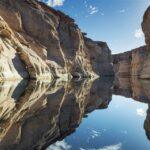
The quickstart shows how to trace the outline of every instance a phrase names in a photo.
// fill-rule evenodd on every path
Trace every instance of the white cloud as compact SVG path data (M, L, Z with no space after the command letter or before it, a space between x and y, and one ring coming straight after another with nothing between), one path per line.
M96 150L121 150L122 145L123 144L119 143L115 145L106 146L102 148Z
M137 114L138 115L144 117L146 116L146 112L141 108L140 108L136 110Z
M128 133L125 129L124 131L121 131L121 133L126 135Z
M120 11L119 9L119 13L124 13L125 11L125 9L121 9Z
M101 135L102 134L98 131L94 130L92 130L91 136L93 139Z
M99 12L99 8L90 4L89 3L87 0L84 0L84 5L87 10L88 14L87 12L86 18L90 16L91 15L95 14ZM104 14L105 13L101 13L99 14L103 16Z
M115 145L106 146L102 148L95 149L91 149L87 148L88 149L80 148L80 150L121 150L122 145L123 144L119 143Z
M86 0L85 0L84 3L84 4L87 9L88 5Z
M92 15L100 11L99 10L97 7L91 5L90 4L89 9L88 11L90 15Z
M63 141L59 141L54 144L50 145L46 150L70 150L71 149L71 145L68 144L64 141L66 140L61 140Z
M65 0L47 0L46 2L43 0L40 1L47 3L46 4L52 7L58 6L62 6L64 4Z
M135 38L139 38L138 39L143 37L144 35L142 29L141 28L134 31L136 32L134 34Z

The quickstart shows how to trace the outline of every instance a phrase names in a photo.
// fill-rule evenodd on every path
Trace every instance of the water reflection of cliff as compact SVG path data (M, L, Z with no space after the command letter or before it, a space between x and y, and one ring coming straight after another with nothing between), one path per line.
M116 78L114 81L114 87L113 94L120 95L130 98L133 98L134 100L146 103L149 103L150 101L150 81L148 80L142 80L135 78Z
M0 119L1 117L0 125L1 129L0 130L0 149L13 149L17 150L26 149L41 149L46 147L57 140L61 139L75 131L76 127L78 127L81 121L85 114L94 110L107 107L111 99L111 95L112 80L98 80L93 82L89 80L84 81L67 83L63 82L57 82L57 81L52 84L45 82L32 81L32 82L23 81L20 83L6 82L8 83L1 83L0 90L0 96L1 100L0 105Z
M126 97L131 98L135 100L140 102L147 103L148 105L147 115L144 123L144 127L146 134L147 137L150 141L150 80L143 80L135 78L117 78L114 80L113 89L113 94L117 95L121 95Z
M112 97L112 94L121 95L127 97L131 97L136 100L143 102L148 103L150 98L149 81L125 78L112 80L112 78L105 78L93 81L87 80L78 82L72 81L68 83L64 82L55 81L54 83L41 82L37 81L23 81L19 83L9 82L1 83L0 86L0 140L0 149L13 149L17 150L36 149L42 149L74 132L81 122L83 117L85 117L87 113L91 112L96 109L102 109L107 108ZM144 124L145 131L148 138L150 137L150 112L148 109L147 113L147 117Z

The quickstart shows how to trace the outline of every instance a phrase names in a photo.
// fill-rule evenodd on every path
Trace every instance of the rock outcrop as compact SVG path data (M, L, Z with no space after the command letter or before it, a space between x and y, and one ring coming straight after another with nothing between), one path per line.
M146 11L143 17L142 28L145 35L145 40L146 44L150 47L150 6L149 6Z
M113 67L111 55L111 52L108 46L107 47L107 43L98 41L94 41L86 37L84 37L85 41L85 44L87 48L87 51L90 57L90 61L92 66L93 71L97 74L103 76L113 76L114 74L112 67L113 69Z
M120 77L122 76L127 77L131 75L131 64L132 56L131 52L124 52L126 53L117 54L113 55L112 59L114 72L116 76L120 76Z
M49 7L45 4L41 2L34 0L1 0L0 3L0 78L5 80L8 79L35 78L49 78L49 79L62 77L60 78L67 79L72 77L96 77L100 75L112 75L113 71L111 63L111 56L110 51L106 43L100 42L95 42L91 40L86 38L84 33L82 33L77 25L73 19L61 12L53 9Z
M114 71L116 76L123 77L128 77L135 76L139 78L145 79L149 79L150 77L150 54L149 47L147 46L143 46L138 48L137 48L131 51L126 52L124 53L113 55L113 65Z
M148 46L144 46L134 49L134 50L119 54L113 55L113 65L114 71L116 76L125 77L127 77L136 76L136 77L145 79L150 78L150 60L150 52L148 48Z

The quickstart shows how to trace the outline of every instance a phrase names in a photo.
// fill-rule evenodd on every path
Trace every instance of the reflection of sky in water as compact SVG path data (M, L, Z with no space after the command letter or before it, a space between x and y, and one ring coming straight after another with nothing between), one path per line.
M47 150L82 150L149 150L150 148L150 142L147 138L145 134L145 130L143 128L144 121L146 117L146 111L148 107L147 104L142 103L135 101L130 98L126 98L119 96L113 96L112 100L107 109L99 110L97 110L89 114L88 113L88 118L83 118L82 122L76 132L66 138L62 141L57 142L49 147Z

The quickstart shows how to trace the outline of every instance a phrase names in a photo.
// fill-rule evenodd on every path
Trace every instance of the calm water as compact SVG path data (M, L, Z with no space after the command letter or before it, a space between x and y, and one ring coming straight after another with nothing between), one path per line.
M125 78L114 79L110 78L105 78L94 81L87 80L83 81L72 81L68 83L64 82L56 81L52 83L45 82L23 81L19 83L15 82L5 82L0 84L0 150L26 150L35 149L58 150L149 150L150 148L150 81Z

